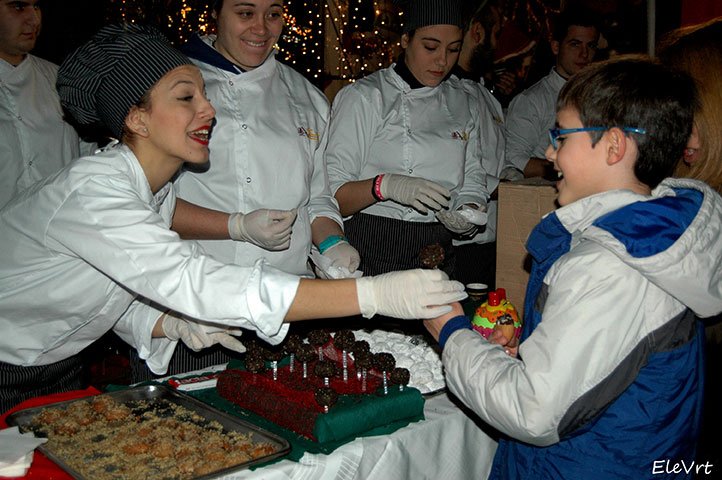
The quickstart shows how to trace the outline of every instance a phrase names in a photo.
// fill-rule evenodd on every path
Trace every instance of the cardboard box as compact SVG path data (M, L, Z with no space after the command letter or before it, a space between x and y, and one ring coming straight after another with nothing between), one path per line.
M509 301L518 309L520 316L523 315L525 293L531 266L531 259L525 247L528 236L544 215L556 208L555 200L557 195L554 183L540 178L533 178L501 183L498 188L497 251L496 276L496 286L505 288Z

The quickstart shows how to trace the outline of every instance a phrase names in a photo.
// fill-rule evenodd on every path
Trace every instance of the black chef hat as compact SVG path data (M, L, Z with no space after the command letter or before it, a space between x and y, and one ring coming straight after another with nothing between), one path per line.
M462 13L462 4L464 0L395 0L396 5L403 9L404 33L423 27L431 25L444 25L442 24L457 25L463 28L465 22Z
M61 65L58 72L57 88L62 106L82 125L104 124L117 139L121 138L126 116L133 105L137 104L153 85L169 71L179 66L191 64L190 60L170 45L167 39L156 28L134 24L122 24L103 27L91 40L74 51Z

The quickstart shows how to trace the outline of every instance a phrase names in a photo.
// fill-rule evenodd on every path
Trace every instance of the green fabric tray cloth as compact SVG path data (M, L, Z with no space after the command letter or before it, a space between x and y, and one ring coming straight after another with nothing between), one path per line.
M337 377L330 380L330 387L340 394L337 401L326 414L314 398L314 390L323 384L323 380L313 374L302 380L299 367L291 374L285 361L278 369L278 380L273 380L271 371L255 374L246 371L242 361L233 361L222 374L215 392L227 392L222 396L244 409L249 410L286 428L308 437L320 444L337 444L349 441L371 430L398 422L410 422L423 419L424 399L418 390L407 386L401 391L397 385L388 385L388 393L384 395L380 376L369 373L367 377L367 393L362 393L354 370L349 371L348 383Z

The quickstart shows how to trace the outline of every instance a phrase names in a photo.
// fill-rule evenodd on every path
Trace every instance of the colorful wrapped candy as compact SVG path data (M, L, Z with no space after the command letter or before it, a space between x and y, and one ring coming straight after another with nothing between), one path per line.
M518 338L521 334L521 329L522 325L517 311L513 305L506 299L506 294L505 289L501 288L488 293L488 299L477 308L472 320L472 327L487 339L495 329L501 330L505 338L511 339L515 336Z

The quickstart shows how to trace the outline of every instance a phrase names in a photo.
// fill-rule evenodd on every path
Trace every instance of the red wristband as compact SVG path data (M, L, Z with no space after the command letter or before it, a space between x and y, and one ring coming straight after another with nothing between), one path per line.
M384 201L385 199L381 193L381 189L380 188L381 184L384 174L380 174L375 177L372 186L372 194L374 198L378 201Z

